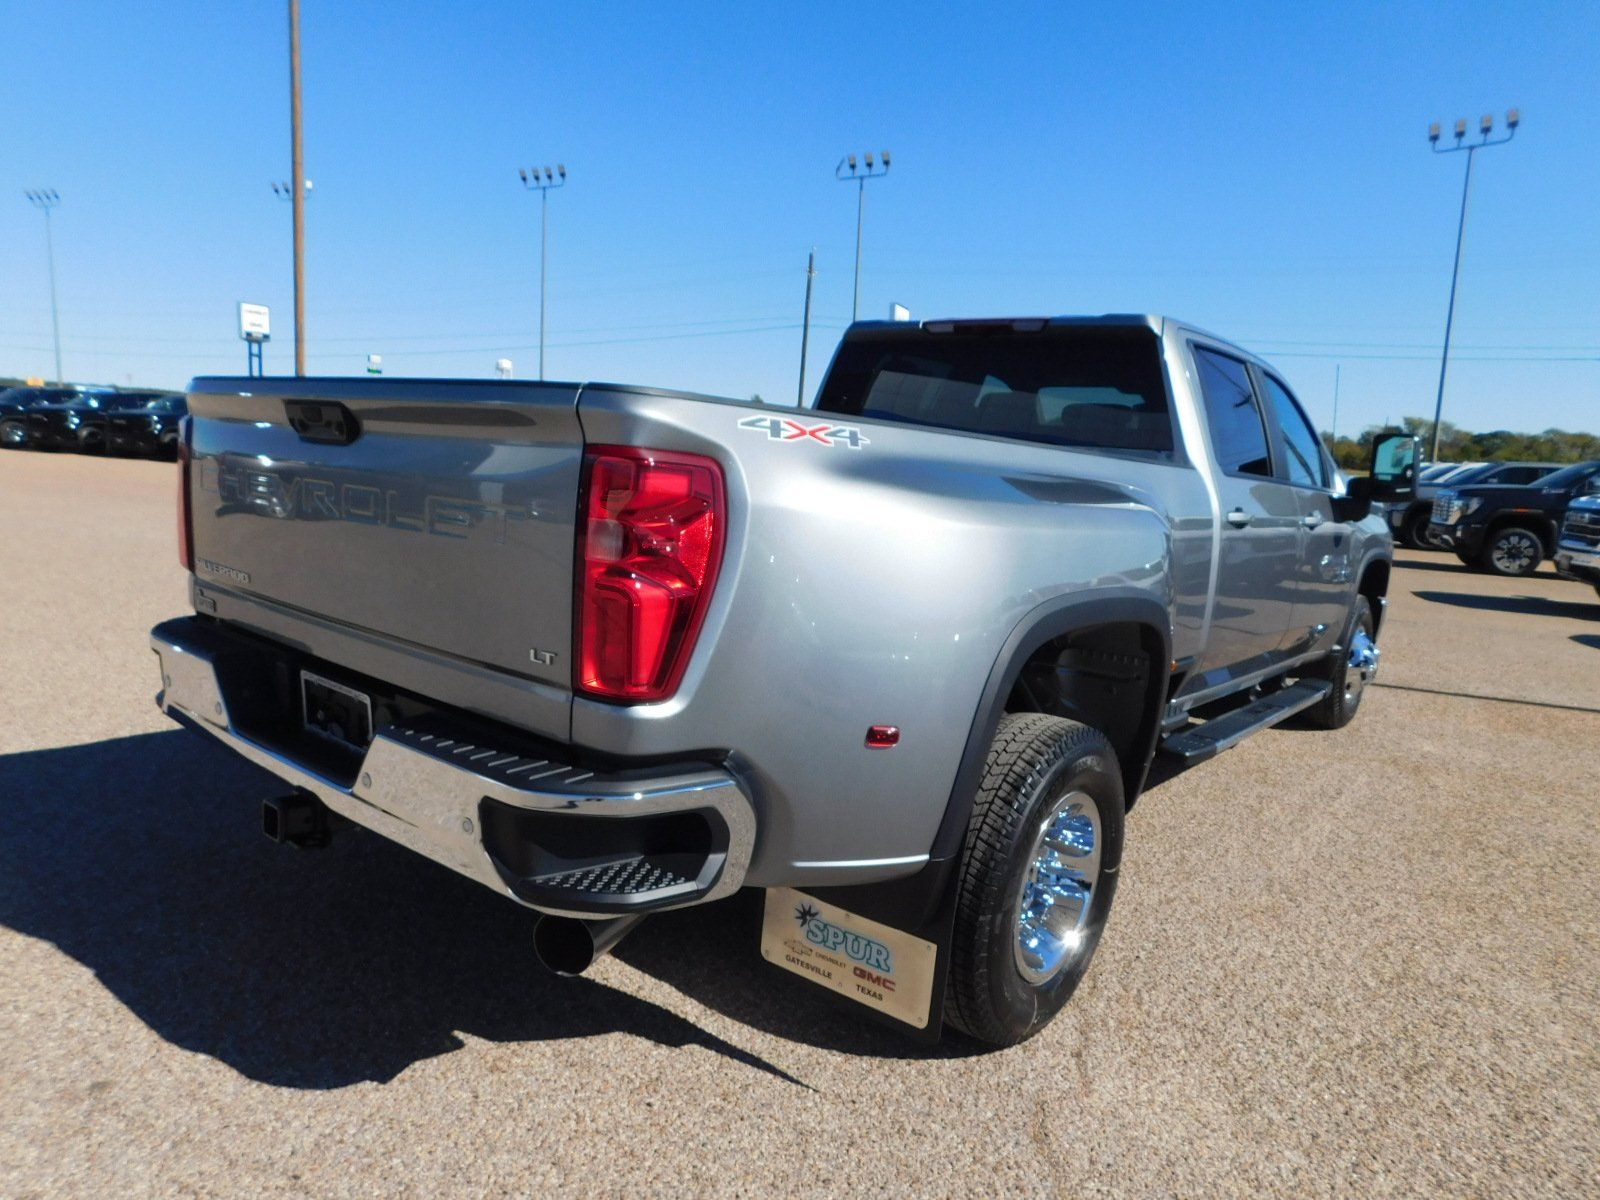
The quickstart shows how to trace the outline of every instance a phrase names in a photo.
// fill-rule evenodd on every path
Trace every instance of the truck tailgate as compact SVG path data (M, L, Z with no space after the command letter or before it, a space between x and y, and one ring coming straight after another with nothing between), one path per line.
M287 607L394 642L562 688L569 689L575 515L584 446L572 386L497 382L316 379L198 380L190 387L192 459L189 475L196 577L199 583Z

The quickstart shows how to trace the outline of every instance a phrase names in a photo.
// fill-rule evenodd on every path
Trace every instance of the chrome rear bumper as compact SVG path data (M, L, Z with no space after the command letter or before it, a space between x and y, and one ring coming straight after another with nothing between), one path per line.
M738 779L719 766L692 763L603 774L573 763L494 747L494 729L404 721L378 728L352 782L344 784L237 728L217 660L230 651L228 631L192 618L166 622L152 631L151 644L161 663L162 689L156 701L164 712L213 736L249 760L322 801L330 810L541 912L578 917L650 911L719 899L739 889L749 865L757 826L754 808Z

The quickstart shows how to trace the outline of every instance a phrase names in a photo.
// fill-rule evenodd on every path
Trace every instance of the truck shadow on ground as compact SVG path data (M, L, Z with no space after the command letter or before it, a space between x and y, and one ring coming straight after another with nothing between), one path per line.
M1600 620L1600 603L1556 601L1534 596L1500 596L1430 591L1419 591L1414 594L1419 598L1430 602L1475 609L1543 616L1564 617L1582 620Z
M498 1042L564 1039L624 1032L672 1047L696 1045L803 1087L805 1082L663 1007L592 979L560 980L537 963L531 951L532 915L502 897L361 829L343 830L328 850L299 852L270 844L258 833L256 802L283 789L275 779L189 731L177 730L0 757L0 925L53 944L92 971L110 992L166 1041L226 1063L249 1078L277 1086L324 1089L393 1078L413 1063L463 1047L457 1032ZM961 1041L928 1048L841 1009L830 999L762 962L758 950L759 895L754 893L706 908L657 915L616 952L623 962L740 1023L789 1039L866 1056L919 1057L972 1054L981 1048Z
M1447 572L1456 574L1473 573L1471 568L1452 559L1424 560L1397 557L1394 560L1393 566L1408 570L1436 571Z

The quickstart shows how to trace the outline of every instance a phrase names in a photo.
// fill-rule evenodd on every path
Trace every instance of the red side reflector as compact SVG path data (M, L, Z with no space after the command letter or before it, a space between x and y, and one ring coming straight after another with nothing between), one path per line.
M181 420L179 436L176 447L178 474L177 537L180 563L186 571L193 572L194 566L192 517L190 495L191 459L188 417Z
M868 748L889 748L898 744L900 737L900 731L898 727L890 725L873 725L867 731L864 745Z
M664 699L676 690L691 653L714 586L722 554L726 517L721 469L714 460L699 455L597 445L585 457L585 491L580 512L574 635L577 690L608 700L647 702Z

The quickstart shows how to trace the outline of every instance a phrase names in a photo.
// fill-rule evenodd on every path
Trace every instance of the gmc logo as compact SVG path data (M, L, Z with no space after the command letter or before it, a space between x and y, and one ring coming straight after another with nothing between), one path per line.
M858 978L874 987L887 992L892 992L896 990L895 982L891 977L879 974L861 966L853 966L853 974Z

